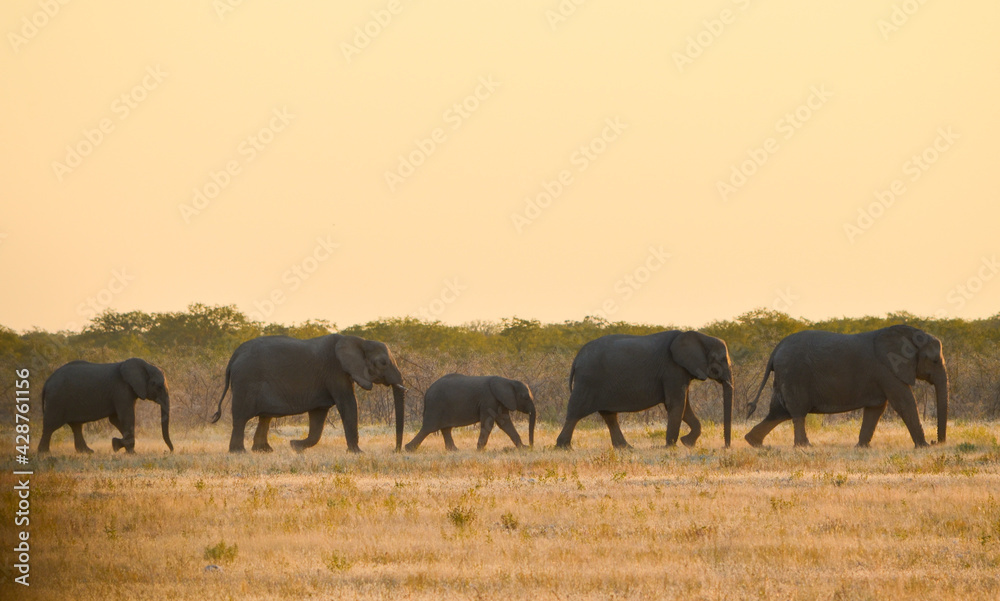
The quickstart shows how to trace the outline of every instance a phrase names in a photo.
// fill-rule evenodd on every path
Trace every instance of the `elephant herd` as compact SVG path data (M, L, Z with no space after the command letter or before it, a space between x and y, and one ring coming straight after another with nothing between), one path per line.
M749 445L760 446L771 429L787 420L793 421L795 446L809 445L805 430L805 415L864 410L858 446L866 447L887 404L902 418L916 447L927 445L911 387L918 379L935 385L937 405L937 442L946 442L948 378L940 340L914 327L897 325L869 332L846 334L809 330L787 336L774 348L747 417L752 415L767 381L773 372L773 389L768 414L744 436ZM330 407L338 407L349 452L358 452L358 405L353 385L369 390L376 384L391 387L394 399L396 451L402 450L405 387L400 369L386 344L349 335L331 334L306 340L270 335L246 341L235 350L225 371L225 385L212 424L219 420L227 391L232 388L232 433L228 450L243 452L246 423L258 418L251 450L269 452L268 431L272 418L308 413L309 427L307 437L290 443L299 452L318 443ZM671 330L643 336L607 335L586 343L577 354L568 373L570 394L564 425L555 446L569 449L575 425L583 418L597 412L605 421L614 447L629 447L618 423L618 412L637 412L662 404L667 412L666 445L676 445L683 421L691 430L679 440L689 447L695 444L702 428L687 399L690 381L711 379L722 385L725 445L730 447L733 392L732 364L725 341L699 332ZM43 432L38 451L47 453L53 431L69 423L77 452L91 452L84 439L81 424L106 418L122 435L112 439L113 449L134 453L134 406L138 397L160 404L162 437L172 452L169 430L169 394L163 371L141 359L133 358L113 365L74 361L60 367L46 381L42 394ZM515 410L529 415L529 445L533 445L536 410L533 394L525 383L496 376L449 374L432 383L424 396L423 424L405 450L414 451L429 434L440 431L447 449L455 450L451 429L480 423L479 449L483 449L495 424L520 448L524 445L509 416Z

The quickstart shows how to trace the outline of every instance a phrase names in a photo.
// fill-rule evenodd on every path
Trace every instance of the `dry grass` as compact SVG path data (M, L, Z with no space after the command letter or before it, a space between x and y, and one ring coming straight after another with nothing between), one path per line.
M150 434L139 439L137 456L112 455L107 437L90 436L95 456L76 456L68 430L59 434L51 457L36 463L31 527L33 587L13 589L8 573L0 586L3 599L389 599L494 598L885 599L889 598L994 599L1000 583L1000 424L954 424L946 446L914 450L903 427L889 422L878 428L872 450L853 449L859 424L850 422L831 426L809 425L812 449L791 448L791 427L779 427L768 440L772 448L752 450L738 437L732 450L721 449L721 429L709 426L695 449L663 449L663 432L638 427L625 432L636 451L613 452L604 426L578 430L570 453L545 447L519 452L497 431L486 452L445 453L440 437L430 437L417 454L394 455L389 429L362 429L363 456L347 455L341 431L329 431L318 447L297 456L286 440L301 433L289 425L272 437L273 455L226 455L227 435L221 429L177 434L175 455L162 454L163 443ZM461 449L474 449L477 430L462 429L455 438ZM6 469L0 502L5 515L14 504ZM550 445L558 431L542 426L535 439Z

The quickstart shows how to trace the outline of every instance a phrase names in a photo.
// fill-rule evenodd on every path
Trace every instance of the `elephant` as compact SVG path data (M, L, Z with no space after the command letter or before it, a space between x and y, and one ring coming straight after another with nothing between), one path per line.
M173 447L169 434L169 393L164 374L159 368L139 358L131 358L118 363L101 364L78 360L59 367L45 382L42 393L43 430L38 453L48 453L52 433L68 423L73 430L76 452L93 453L84 440L82 424L107 418L121 434L122 438L112 438L113 452L123 448L130 454L134 452L135 403L138 397L160 404L162 438L172 453Z
M516 410L529 415L529 445L533 446L536 413L533 395L529 387L522 382L497 376L471 376L453 373L436 380L428 389L424 398L423 422L420 430L406 446L406 451L414 451L429 434L440 430L445 442L446 450L457 451L451 433L452 428L481 423L481 428L477 448L483 451L495 423L503 430L519 449L524 445L510 418L509 412Z
M269 425L273 418L305 413L309 414L309 429L306 439L290 441L291 448L300 452L318 443L330 407L336 405L343 424L348 451L361 453L358 443L358 408L354 390L354 383L369 391L376 384L390 386L393 392L396 423L396 451L401 450L404 413L404 389L400 371L392 354L384 343L349 335L330 334L305 340L282 336L262 336L243 343L234 351L225 372L225 386L219 401L218 410L211 419L212 424L219 420L227 390L232 386L232 431L229 452L243 452L245 428L248 421L255 417L259 418L251 450L265 452L273 451L267 440Z
M638 412L662 403L667 411L666 446L676 445L682 419L691 429L681 440L686 446L694 446L702 427L687 401L688 389L692 379L705 380L709 378L720 383L723 389L724 435L726 448L730 446L733 387L731 363L726 344L723 340L694 331L670 330L642 336L618 334L604 336L588 342L579 351L572 364L569 381L571 395L568 404L565 425L557 439L557 448L569 448L575 426L579 420L595 412L600 413L607 425L614 448L630 448L621 431L617 417L617 412Z
M800 331L781 340L770 355L761 384L754 399L748 406L748 418L752 415L770 374L774 373L773 390L768 415L745 435L745 440L754 447L761 446L766 435L779 424L790 419L794 422L794 446L809 446L805 429L805 418L808 413L827 414L864 409L858 447L868 447L877 424L888 403L901 416L916 447L927 446L911 387L917 379L933 384L936 390L938 443L946 440L948 398L948 377L940 339L908 325L894 326L853 335L814 330Z

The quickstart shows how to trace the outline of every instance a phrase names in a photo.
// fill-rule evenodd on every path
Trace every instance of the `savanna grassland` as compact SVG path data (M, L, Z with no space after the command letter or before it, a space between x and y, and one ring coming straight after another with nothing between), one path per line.
M768 439L771 448L751 449L740 438L750 423L734 423L734 448L723 450L721 427L708 424L696 448L663 448L663 426L631 425L625 432L635 451L612 451L603 421L588 417L577 431L572 452L551 449L558 429L541 423L533 450L517 451L498 430L484 453L474 452L476 428L456 429L457 453L445 453L440 436L431 436L416 454L395 454L389 427L362 427L362 455L347 454L341 429L328 429L319 445L299 456L286 442L303 434L303 425L291 420L272 433L273 454L229 455L227 427L177 432L172 456L149 427L138 440L135 455L111 454L108 430L87 433L95 455L76 455L68 428L56 435L50 457L35 459L31 519L32 587L15 587L4 573L2 599L122 599L637 599L660 598L719 599L996 599L1000 579L1000 424L952 422L947 444L916 450L899 421L881 423L870 450L855 449L859 419L842 420L809 419L810 449L793 449L790 424L781 425ZM5 515L15 502L7 468L0 498Z

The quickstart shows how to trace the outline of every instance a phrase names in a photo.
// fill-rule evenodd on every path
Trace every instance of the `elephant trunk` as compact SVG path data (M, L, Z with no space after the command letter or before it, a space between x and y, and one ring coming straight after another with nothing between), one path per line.
M730 448L731 440L731 430L732 412L734 388L730 381L722 381L723 391L724 432L725 446Z
M394 402L394 407L396 424L396 452L401 451L404 425L404 415L405 409L404 405L405 395L405 387L395 383L392 387Z
M169 436L169 396L165 393L159 401L161 412L161 428L163 439L171 452L174 450L172 443Z
M533 446L534 433L536 420L536 409L533 403L530 408L529 415L529 446Z
M948 377L946 372L942 369L941 373L936 376L933 381L936 393L937 423L937 439L938 443L946 443L946 437L948 406Z

